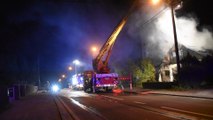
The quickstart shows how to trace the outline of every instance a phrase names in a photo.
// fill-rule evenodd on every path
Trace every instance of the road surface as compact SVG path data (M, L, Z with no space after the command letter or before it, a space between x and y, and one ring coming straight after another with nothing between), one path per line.
M73 91L69 89L64 89L57 95L62 97L59 98L62 100L73 117L73 119L86 120L145 120L202 120L213 120L213 99L207 99L188 97L172 96L164 95L148 94L144 95L128 94L118 94L108 93L88 94L81 91Z

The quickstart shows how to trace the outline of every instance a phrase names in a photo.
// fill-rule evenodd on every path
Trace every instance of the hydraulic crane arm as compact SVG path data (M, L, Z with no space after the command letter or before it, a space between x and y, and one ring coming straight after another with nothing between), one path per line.
M116 39L121 31L125 25L127 21L127 20L129 17L131 12L132 12L134 4L133 5L126 16L124 17L116 27L110 36L100 50L98 55L97 56L93 61L93 69L98 73L109 73L110 71L109 67L108 66L108 61L112 51L113 46L116 40ZM105 55L105 60L104 58Z

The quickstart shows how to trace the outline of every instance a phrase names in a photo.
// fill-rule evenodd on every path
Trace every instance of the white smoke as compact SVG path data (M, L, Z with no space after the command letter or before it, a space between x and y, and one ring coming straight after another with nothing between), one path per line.
M203 27L202 31L198 31L196 28L198 24L198 20L194 17L190 16L192 17L184 17L176 18L175 20L176 24L176 28L177 32L178 42L189 48L196 50L196 51L208 49L213 49L213 38L212 34L208 29L204 28ZM173 36L173 32L171 16L171 12L172 11L168 10L163 14L161 15L155 23L155 24L159 30L161 30L167 37L164 38L169 42L167 43L173 44L174 42Z
M128 26L129 30L128 32L132 37L139 36L140 41L145 44L143 44L143 45L146 57L157 58L155 57L161 58L165 57L164 56L174 44L174 40L172 22L171 12L170 9L165 9L161 8L162 12L158 15L153 20L146 23L150 18L150 13L153 17L154 16L158 13L147 12L147 9L145 14L143 11L142 14L138 14L142 12L140 11L141 12L135 14L130 22L131 22ZM199 22L197 18L192 16L190 17L183 17L175 18L176 26L177 33L178 43L183 45L191 49L198 51L208 49L212 49L213 51L213 35L211 31L205 28L204 28L200 31L199 32L196 28ZM146 17L144 18L144 13Z

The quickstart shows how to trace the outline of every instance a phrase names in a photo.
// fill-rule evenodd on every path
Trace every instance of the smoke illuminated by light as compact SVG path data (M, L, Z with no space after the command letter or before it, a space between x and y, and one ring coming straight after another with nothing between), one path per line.
M152 4L156 5L157 4L161 1L159 0L152 0Z
M162 10L158 16L156 11L150 10L150 7L145 7L136 13L135 13L128 27L128 32L131 36L133 38L136 36L138 36L141 43L143 55L145 57L154 58L154 59L158 58L162 59L173 45L174 45L174 40L172 24L172 20L171 13L170 9L160 8L159 8L158 12ZM204 27L201 31L198 31L196 27L199 23L195 16L186 17L181 17L175 18L177 34L178 43L183 45L193 50L198 51L203 51L207 49L213 49L213 39L212 32L208 29ZM150 20L154 15L154 19Z
M213 40L212 33L207 29L203 28L202 31L198 31L196 28L196 27L198 23L195 18L191 17L190 18L182 17L180 18L176 18L176 25L178 40L179 43L182 44L187 47L193 49L197 51L207 49L213 49ZM171 46L173 43L173 34L171 18L171 11L169 10L167 10L164 14L163 13L155 23L158 29L164 33L164 39L168 41L168 45Z

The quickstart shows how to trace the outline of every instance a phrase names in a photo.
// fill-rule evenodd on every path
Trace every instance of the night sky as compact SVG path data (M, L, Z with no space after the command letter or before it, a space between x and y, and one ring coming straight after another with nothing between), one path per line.
M79 59L82 63L82 68L87 69L92 69L91 63L92 61L92 54L90 50L91 46L95 45L100 48L107 39L115 27L126 14L133 2L132 0L69 0L53 1L47 0L49 1L35 1L31 2L27 1L18 2L10 1L6 3L1 3L0 7L1 17L1 31L0 52L1 58L0 62L2 74L11 72L18 72L22 71L27 72L36 73L39 64L42 81L50 80L56 80L60 74L64 73L69 65L73 65L72 62L75 59ZM115 44L110 62L112 63L121 62L121 63L131 58L135 59L141 56L146 49L144 49L138 44L144 40L140 37L130 35L129 28L133 22L134 15L129 18L130 20L121 32ZM182 9L177 11L177 17L193 15L198 19L199 23L196 27L201 31L204 26L207 29L212 32L213 24L212 5L206 1L198 0L184 0ZM145 21L149 18L147 15L140 19ZM141 9L136 9L135 12L136 12Z

